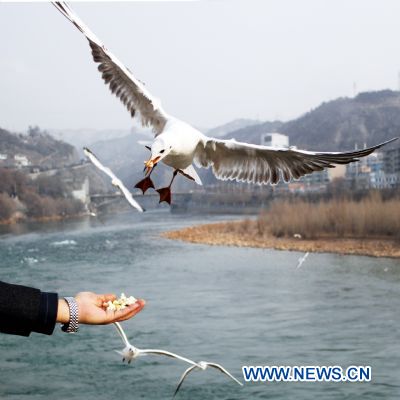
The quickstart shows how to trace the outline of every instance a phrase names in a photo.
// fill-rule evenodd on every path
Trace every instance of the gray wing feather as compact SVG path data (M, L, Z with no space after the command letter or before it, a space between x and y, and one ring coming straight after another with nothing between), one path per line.
M240 385L243 386L243 384L239 381L223 367L221 365L214 363L207 363L208 366L215 368L219 370L223 373L230 377L233 380Z
M125 345L125 346L129 346L130 344L124 331L122 327L119 322L115 322L114 325L116 327L117 331ZM121 352L118 353L122 354Z
M185 371L182 375L175 391L173 397L175 397L178 392L180 388L183 383L184 380L188 374L196 368L196 366L192 366L185 370Z
M130 192L119 178L112 172L110 168L104 166L98 159L92 151L85 147L84 149L84 153L97 168L102 171L110 177L114 185L118 187L121 191L124 196L131 206L138 210L138 211L143 212L144 210L134 198Z
M155 349L139 349L139 352L144 355L148 354L161 355L162 355L180 360L186 362L195 366L198 366L195 362L189 359L171 352L165 350Z
M54 6L84 34L89 42L91 48L94 61L99 64L98 69L101 73L104 81L109 87L111 91L119 98L133 117L138 110L141 117L141 122L143 126L152 126L154 132L156 136L162 132L169 117L162 108L159 100L153 97L140 81L134 77L132 73L110 52L106 48L96 36L82 21L72 10L66 2L53 2Z
M367 156L377 149L397 139L395 138L372 147L352 152L313 152L294 149L278 149L265 146L244 143L233 140L223 140L208 138L204 142L200 142L196 149L194 161L197 166L207 168L212 167L213 173L218 179L261 184L276 184L282 179L286 182L317 171L321 171L326 168L334 168L336 164L346 164L358 161L360 157Z

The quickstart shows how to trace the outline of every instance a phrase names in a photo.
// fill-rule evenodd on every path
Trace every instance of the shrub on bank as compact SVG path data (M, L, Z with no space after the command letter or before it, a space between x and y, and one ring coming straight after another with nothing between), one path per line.
M400 199L394 198L384 201L379 193L374 193L359 201L348 199L334 199L327 201L321 201L317 203L310 203L299 199L293 202L288 200L273 202L269 210L260 216L257 222L258 230L263 233L268 232L277 237L291 237L295 234L299 234L306 238L313 238L326 235L338 237L379 237L384 236L400 238Z
M16 209L14 201L5 193L0 193L0 220L7 220L12 217L12 216Z

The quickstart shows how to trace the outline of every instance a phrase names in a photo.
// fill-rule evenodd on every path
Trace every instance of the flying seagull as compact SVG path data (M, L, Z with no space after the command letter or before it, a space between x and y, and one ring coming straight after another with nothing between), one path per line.
M138 210L138 211L143 212L144 210L134 199L131 193L122 182L109 168L104 166L98 159L91 150L85 147L84 149L84 153L95 166L106 174L111 178L112 185L116 187L120 190L127 200L131 206Z
M197 366L195 365L188 368L182 375L174 394L174 398L175 397L188 374L196 369L199 369L204 371L208 367L216 368L220 371L225 374L237 383L242 386L244 385L239 381L223 367L220 364L212 363L204 361L200 361Z
M131 344L128 340L126 335L120 323L116 322L114 324L125 346L122 351L115 351L123 357L122 361L124 362L126 361L130 364L132 360L136 359L137 357L149 355L161 355L177 359L183 361L192 365L193 366L199 366L198 364L191 360L171 352L165 350L153 349L141 349L137 348Z
M306 252L303 256L298 259L298 263L297 264L296 269L299 269L305 261L309 254L309 252Z
M166 113L161 105L160 101L149 92L142 82L111 53L96 36L80 19L65 2L54 2L55 7L83 33L89 42L93 57L105 83L122 102L133 117L138 113L143 126L151 126L155 136L151 146L151 156L145 163L145 178L135 185L144 192L154 186L150 176L154 167L161 161L174 170L169 186L157 190L160 196L160 201L171 203L171 186L178 172L201 185L201 181L193 166L211 168L217 179L260 184L276 184L281 180L286 182L325 168L334 168L336 164L347 164L356 161L395 139L362 150L351 152L314 152L294 149L278 148L238 142L234 140L224 140L208 137L188 124Z

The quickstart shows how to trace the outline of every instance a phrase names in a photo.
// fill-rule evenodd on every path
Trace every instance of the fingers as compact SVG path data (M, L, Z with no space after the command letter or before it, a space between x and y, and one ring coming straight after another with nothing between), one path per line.
M138 300L133 304L129 306L122 310L116 311L115 310L114 315L111 316L112 320L109 322L118 322L127 320L131 318L141 311L145 305L145 301L141 299Z
M117 298L115 294L104 294L102 295L101 295L103 303L104 302L113 301L117 299Z

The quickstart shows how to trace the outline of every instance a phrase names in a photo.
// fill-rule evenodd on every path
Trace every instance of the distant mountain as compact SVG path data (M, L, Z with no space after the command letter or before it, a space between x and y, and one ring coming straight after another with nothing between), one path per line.
M314 150L336 151L353 150L357 145L359 149L365 145L370 146L400 135L400 92L387 90L361 93L354 98L341 98L331 101L322 103L321 105L300 117L291 121L283 123L276 122L274 123L268 122L246 128L227 134L225 138L234 137L239 141L245 141L255 143L260 143L260 133L278 131L289 136L291 145L295 145L300 148Z
M258 125L262 122L261 121L250 119L235 119L235 120L208 130L206 133L208 136L215 137L220 137L225 135L230 132L239 130L240 129L253 126Z
M376 144L400 135L400 92L385 90L383 91L361 93L354 98L342 98L325 103L301 117L285 124L281 127L280 131L288 135L292 144L309 149L334 151L353 150L356 145L360 148Z
M245 127L238 130L232 131L227 133L223 138L226 139L234 138L238 141L248 142L249 143L260 144L260 138L262 133L273 132L279 131L284 122L278 121L268 121L259 124Z
M16 134L0 128L0 153L7 159L1 160L1 165L13 165L15 156L25 156L28 161L31 165L46 167L58 167L71 164L79 160L78 154L73 146L64 142L55 139L46 132L41 130L37 127L30 127L28 134Z
M147 139L143 135L131 133L125 136L109 140L100 141L92 144L89 147L104 164L108 166L128 185L139 179L142 175L143 165L143 161L147 159L149 155L149 151L142 145L138 144L138 141Z
M132 133L137 132L144 135L148 135L148 139L151 139L152 135L150 130L135 126L131 129L60 129L51 129L50 131L51 135L58 139L73 145L81 152L81 149L86 146L89 146L96 142L112 140L126 136Z

